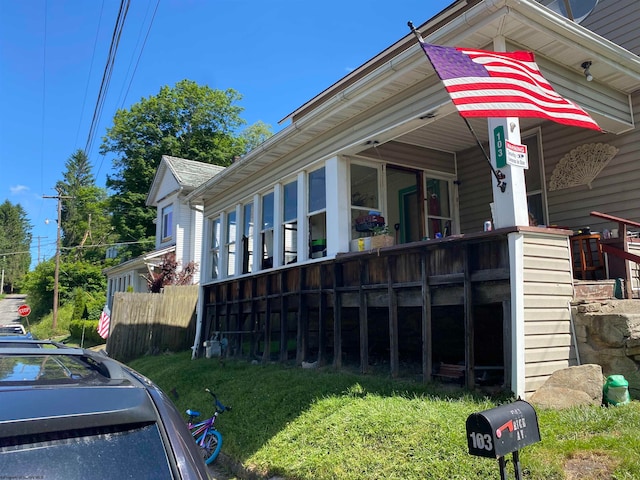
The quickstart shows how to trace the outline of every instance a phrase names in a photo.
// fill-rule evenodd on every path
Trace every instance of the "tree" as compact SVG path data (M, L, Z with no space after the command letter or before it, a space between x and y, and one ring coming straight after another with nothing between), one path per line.
M118 110L101 146L101 154L116 153L113 163L115 173L107 177L107 187L113 191L110 204L113 226L121 242L142 241L154 238L155 232L153 221L155 213L145 205L145 200L162 155L170 155L223 166L231 165L234 158L246 152L248 141L236 132L246 122L239 117L243 109L235 104L242 98L240 94L231 89L223 91L201 86L190 80L182 80L173 87L163 86L157 95L142 99L128 110ZM131 249L131 255L138 255L151 245L135 245Z
M105 254L105 247L97 248L93 245L103 245L109 242L109 237L111 233L110 217L108 210L106 190L96 186L95 181L88 158L84 152L79 149L66 161L66 170L63 174L63 180L56 182L56 189L60 195L66 196L61 205L61 213L62 247L76 259L84 258L91 261L101 261Z
M16 286L21 281L28 271L31 260L31 256L29 251L32 237L31 231L32 226L28 220L24 210L19 204L13 205L7 199L0 207L0 268L4 270L4 290L12 292Z
M100 299L104 302L106 287L106 281L102 271L105 265L84 261L64 261L60 267L59 285L60 303L74 302L74 291L80 289L87 294ZM33 317L38 319L50 312L53 304L53 289L55 261L52 259L38 263L35 269L28 273L24 281L24 291L28 294Z
M192 285L193 277L197 270L197 265L192 261L190 262L181 269L174 252L170 252L164 256L161 263L157 267L149 269L149 274L146 278L148 287L151 293L160 293L163 287L167 285Z
M271 128L271 126L261 121L257 121L256 123L246 128L241 135L245 142L245 148L247 152L255 148L273 135Z

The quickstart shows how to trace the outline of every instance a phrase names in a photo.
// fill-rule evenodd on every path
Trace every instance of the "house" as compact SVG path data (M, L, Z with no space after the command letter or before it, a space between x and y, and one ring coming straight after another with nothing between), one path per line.
M156 224L156 241L154 250L143 255L104 270L107 280L107 301L110 309L114 293L127 291L148 292L147 279L150 270L161 263L166 254L174 253L179 264L185 265L192 261L199 266L201 261L202 242L203 207L195 201L187 200L187 195L206 181L223 171L225 167L164 155L161 160L147 197L146 205L157 209ZM200 280L200 267L192 280L197 284Z
M569 305L573 297L574 278L571 237L575 231L590 226L592 231L616 228L615 224L589 214L595 210L639 222L640 132L636 126L640 109L640 8L637 0L603 0L573 5L577 13L563 11L565 2L524 0L460 0L416 28L427 43L499 51L526 50L534 52L538 66L559 94L579 104L599 123L603 133L534 118L469 119L468 125L458 114L442 84L411 32L287 116L289 125L247 155L188 194L186 201L202 203L205 217L198 327L193 354L203 354L203 342L218 336L226 339L228 355L246 355L260 359L331 364L337 368L357 366L363 373L381 367L394 376L408 374L430 381L460 365L458 378L468 386L499 385L527 398L556 370L576 364ZM512 136L512 143L528 147L528 168L507 163L503 185L495 179L497 131ZM389 229L394 245L377 248L373 234L383 224ZM530 227L529 214L538 224Z

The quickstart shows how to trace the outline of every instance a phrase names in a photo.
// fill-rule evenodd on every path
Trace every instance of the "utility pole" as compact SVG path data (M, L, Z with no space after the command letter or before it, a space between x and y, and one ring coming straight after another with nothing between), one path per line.
M59 286L60 255L61 245L60 246L61 233L61 218L62 200L73 198L70 196L66 196L58 194L57 196L47 196L43 195L43 198L56 199L58 200L57 209L57 226L56 249L54 281L54 289L52 329L55 333L57 326L58 308Z
M3 256L2 270L1 274L0 287L0 295L3 293L4 289L4 280L5 270L6 256Z
M41 261L41 256L40 252L41 246L40 240L48 238L49 237L43 236L38 236L34 237L36 238L38 242L37 251L37 263L40 263Z

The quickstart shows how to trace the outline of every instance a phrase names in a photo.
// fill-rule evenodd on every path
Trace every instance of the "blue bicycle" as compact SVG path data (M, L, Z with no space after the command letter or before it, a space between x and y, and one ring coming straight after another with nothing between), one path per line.
M191 433L201 450L202 457L207 465L215 461L221 450L223 441L220 432L216 430L214 424L219 414L225 411L230 411L231 407L225 406L219 401L216 395L207 388L204 390L213 397L215 409L213 416L201 422L194 423L195 419L200 416L200 412L189 409L186 412L189 418L187 424Z

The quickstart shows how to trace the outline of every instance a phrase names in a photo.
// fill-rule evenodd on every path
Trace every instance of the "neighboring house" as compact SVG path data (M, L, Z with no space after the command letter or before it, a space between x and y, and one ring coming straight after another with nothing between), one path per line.
M192 261L199 266L192 282L196 285L200 280L202 241L203 208L201 203L194 199L190 200L186 198L194 189L221 172L225 167L164 155L161 160L147 197L146 205L157 209L156 223L156 245L153 251L104 270L107 277L107 299L110 308L114 293L123 291L144 292L148 291L146 278L150 270L161 263L166 254L175 253L177 262L183 266Z
M440 364L461 364L467 387L483 384L503 386L524 397L534 392L555 370L576 364L569 305L574 287L570 241L572 231L589 225L595 231L617 227L589 215L592 209L640 222L640 130L636 127L640 110L640 4L637 0L600 0L592 11L582 9L578 24L533 0L459 0L417 28L427 43L491 50L530 50L553 88L588 111L606 133L529 118L519 119L520 142L528 147L528 169L507 165L507 192L501 192L480 149L413 36L408 34L289 115L290 125L188 195L186 201L203 201L205 221L198 325L193 354L203 353L203 342L219 334L227 340L228 354L259 356L264 360L331 363L338 368L356 364L364 373L381 364L393 375L411 374L429 381L442 372ZM372 227L377 225L383 216L396 245L369 251ZM469 123L486 150L495 155L488 119L472 119ZM499 215L504 206L517 205L512 196L521 177L526 185L525 208L515 209L513 218ZM493 216L496 229L485 233L482 225ZM529 211L539 224L560 228L529 227ZM593 80L588 82L582 64L589 61ZM563 2L544 2L557 9Z

